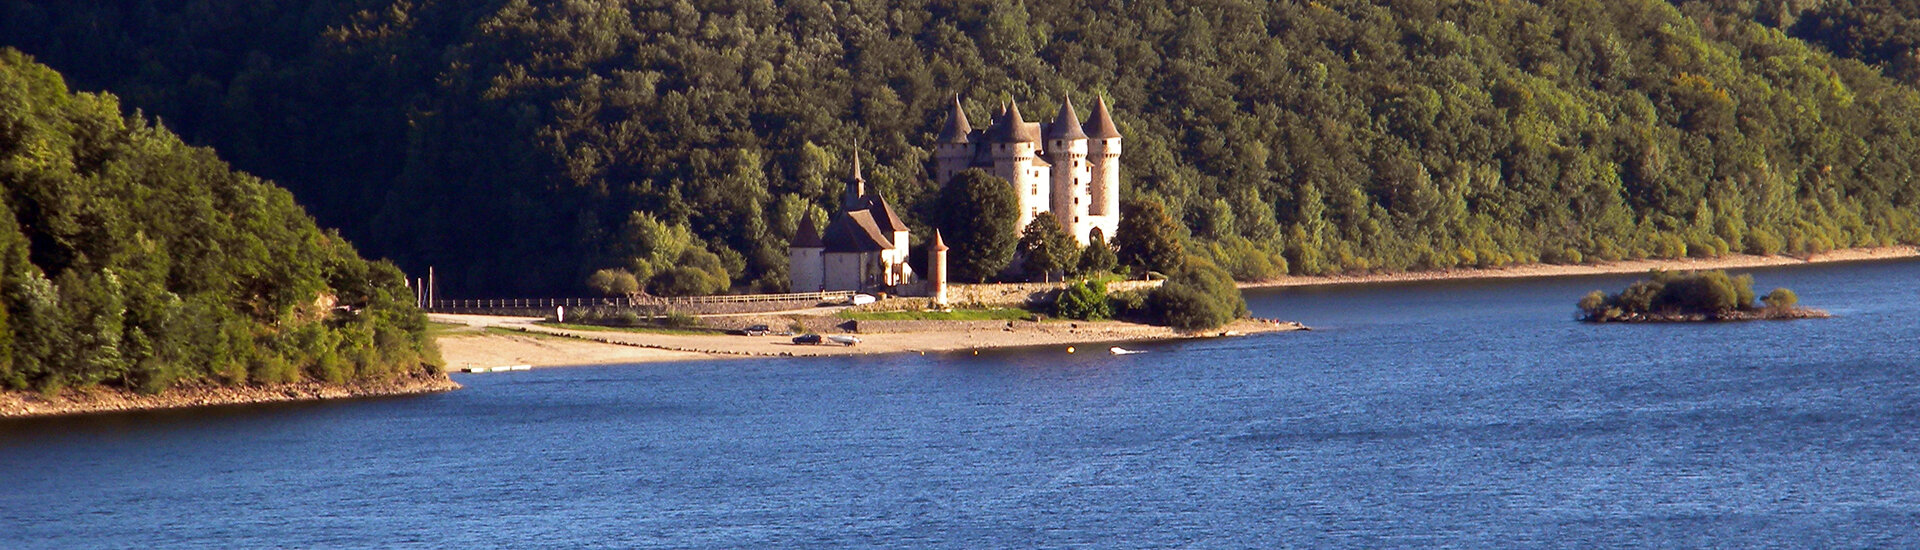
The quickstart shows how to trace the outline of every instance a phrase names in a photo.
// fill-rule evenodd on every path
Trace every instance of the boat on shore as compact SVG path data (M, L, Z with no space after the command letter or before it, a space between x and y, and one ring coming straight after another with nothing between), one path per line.
M859 344L861 340L855 336L847 335L830 335L825 337L827 340L847 346L851 346Z

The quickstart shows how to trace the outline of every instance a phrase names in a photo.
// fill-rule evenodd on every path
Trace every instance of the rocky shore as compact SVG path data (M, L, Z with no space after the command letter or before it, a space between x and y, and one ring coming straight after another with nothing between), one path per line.
M1831 318L1831 314L1823 310L1793 307L1794 308L1766 308L1754 310L1737 310L1714 313L1679 313L1630 314L1619 317L1586 321L1594 323L1684 323L1814 319Z
M95 388L84 390L66 390L54 396L45 396L37 392L0 391L0 418L49 416L124 411L354 398L419 394L449 391L462 387L443 374L398 379L390 382L338 385L309 382L269 386L230 387L218 386L193 386L177 387L156 395L144 395L116 388Z

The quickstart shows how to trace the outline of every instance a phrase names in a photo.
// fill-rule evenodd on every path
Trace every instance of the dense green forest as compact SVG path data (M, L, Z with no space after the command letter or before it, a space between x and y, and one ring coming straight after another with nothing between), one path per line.
M438 357L400 271L389 263L367 263L342 237L321 231L287 191L230 168L209 150L188 146L166 129L123 114L118 100L109 94L70 94L60 75L14 50L0 47L0 389L56 389L105 385L155 392L180 383L248 384L316 380L335 382L379 380L438 371Z
M1084 106L1104 95L1126 139L1124 198L1154 200L1183 225L1186 248L1243 279L1307 273L1783 252L1920 241L1920 96L1912 86L1910 8L1875 1L1591 0L1058 1L616 0L206 0L201 2L0 0L0 36L72 75L85 87L115 91L197 143L215 145L240 167L284 182L325 225L415 273L436 265L446 295L584 292L588 274L602 268L694 258L741 289L776 289L784 282L784 245L803 216L834 207L856 143L869 160L867 176L919 230L937 209L928 150L955 93L977 121L1004 99L1049 114L1067 93Z

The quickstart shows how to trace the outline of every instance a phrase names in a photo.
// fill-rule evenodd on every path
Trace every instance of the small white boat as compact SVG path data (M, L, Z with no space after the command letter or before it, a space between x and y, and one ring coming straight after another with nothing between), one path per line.
M1144 350L1130 350L1116 346L1109 349L1109 350L1112 355L1126 355L1146 353Z
M857 345L861 341L857 337L846 335L830 335L825 337L826 339L833 342L849 346Z

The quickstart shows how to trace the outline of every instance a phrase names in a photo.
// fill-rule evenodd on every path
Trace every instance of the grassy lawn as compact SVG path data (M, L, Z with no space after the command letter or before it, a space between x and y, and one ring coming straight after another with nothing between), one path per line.
M433 322L429 321L427 324L427 332L429 336L436 337L452 333L467 332L472 332L472 330L468 325L462 324Z
M883 312L859 312L843 311L837 314L838 317L853 320L902 320L957 321L1013 321L1030 319L1033 314L1025 310L1016 308L996 308L994 309L958 309L951 311L905 311Z
M527 337L537 339L563 341L572 341L578 339L557 335L530 331L526 331L510 328L494 326L484 328L484 333L488 334Z
M723 331L711 329L675 329L660 327L615 327L566 323L540 322L539 325L549 327L572 330L587 331L616 332L680 335L707 335L722 334Z

